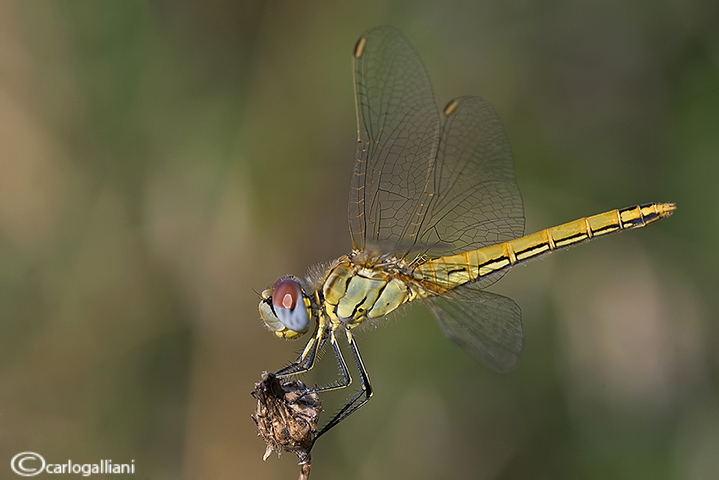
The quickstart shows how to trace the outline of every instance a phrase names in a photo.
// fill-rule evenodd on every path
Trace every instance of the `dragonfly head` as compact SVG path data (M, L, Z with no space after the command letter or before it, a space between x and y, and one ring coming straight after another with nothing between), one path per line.
M303 289L298 278L293 276L283 276L272 287L262 291L262 298L259 305L259 313L266 326L278 337L289 339L297 338L308 331L312 312L311 301Z

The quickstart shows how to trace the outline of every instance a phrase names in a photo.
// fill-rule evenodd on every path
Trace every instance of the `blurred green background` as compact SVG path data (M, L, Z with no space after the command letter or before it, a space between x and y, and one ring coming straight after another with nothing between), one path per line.
M431 316L421 306L357 335L376 393L373 401L316 444L311 478L606 479L708 479L719 472L719 213L719 3L707 1L433 1L296 2L215 0L206 2L4 1L0 9L0 477L13 478L8 459L28 449L56 462L135 461L138 479L290 479L299 474L293 454L262 461L264 446L250 417L255 405L249 393L262 370L276 370L296 355L303 343L277 341L258 320L256 294L286 272L303 275L307 267L348 252L346 201L356 139L350 54L356 38L369 27L390 23L405 33L425 60L440 104L461 94L483 95L494 103L510 133L529 232L602 211L650 201L677 202L678 212L666 221L566 251L510 272L493 290L513 297L523 308L526 346L518 368L506 375L495 374L473 361L443 336ZM306 381L324 383L337 373L328 356ZM348 392L326 396L328 413L334 413Z

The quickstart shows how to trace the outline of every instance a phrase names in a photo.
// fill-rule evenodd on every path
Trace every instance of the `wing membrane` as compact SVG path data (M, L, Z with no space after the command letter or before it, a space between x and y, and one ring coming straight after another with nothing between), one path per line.
M523 235L524 221L521 197L516 183L507 135L497 114L487 101L476 97L461 97L455 101L451 114L439 115L427 73L418 55L403 35L390 27L381 27L365 33L357 44L354 59L355 91L358 128L358 142L355 166L350 192L349 212L350 232L354 249L373 249L405 256L412 252L429 252L431 256L447 255L505 241Z
M355 167L351 185L349 208L350 232L354 249L360 250L381 244L394 246L407 242L416 242L419 225L428 193L427 186L433 172L435 154L438 143L440 119L427 73L419 57L403 35L391 27L380 27L369 31L362 36L355 49L354 62L355 93L358 125L358 142Z
M447 336L461 346L466 352L497 371L507 371L515 364L522 347L521 309L514 301L507 297L469 287L460 287L448 297L431 297L427 302Z
M431 251L432 256L450 255L507 241L522 236L524 229L523 205L515 177L508 137L499 116L489 102L483 98L467 96L452 100L444 110L440 143L437 155L435 173L431 189L434 194L423 219L419 243L426 245L436 245Z

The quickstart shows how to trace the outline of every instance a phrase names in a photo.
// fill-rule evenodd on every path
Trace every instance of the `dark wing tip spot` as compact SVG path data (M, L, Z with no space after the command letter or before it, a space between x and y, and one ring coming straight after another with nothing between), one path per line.
M457 109L459 105L459 100L455 99L449 102L444 108L442 112L443 115L447 117L453 114Z
M353 54L355 58L360 58L363 52L366 45L366 41L367 41L366 37L362 36L358 40L355 46Z

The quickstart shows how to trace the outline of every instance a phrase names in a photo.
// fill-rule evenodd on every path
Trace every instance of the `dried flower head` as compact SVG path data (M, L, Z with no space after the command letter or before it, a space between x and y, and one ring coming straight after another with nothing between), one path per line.
M307 387L300 381L281 381L273 373L263 372L261 381L256 383L253 395L257 400L257 408L252 417L257 426L259 434L268 445L263 458L265 461L273 451L280 455L284 451L296 453L301 464L309 464L310 453L317 430L317 426L322 406L318 395L313 392L307 393Z

